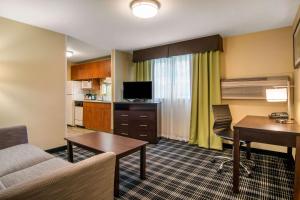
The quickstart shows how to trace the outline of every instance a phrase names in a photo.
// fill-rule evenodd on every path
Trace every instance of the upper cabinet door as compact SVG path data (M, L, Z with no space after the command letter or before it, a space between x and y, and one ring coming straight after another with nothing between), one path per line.
M83 80L99 78L103 78L110 77L111 75L111 60L110 59L106 60L103 60L87 63L71 66L71 79L74 80Z
M111 61L110 59L108 60L103 60L92 63L93 64L91 68L93 69L93 71L95 78L103 78L110 77L111 75Z
M103 63L104 73L105 77L111 77L111 60L110 59L108 60L104 60Z
M80 75L82 74L81 69L81 65L74 65L76 66L72 66L71 69L71 80L80 80Z
M75 65L71 67L71 80L83 80L88 79L88 78L90 75L87 69L89 68L85 65L87 64L77 64L79 65Z

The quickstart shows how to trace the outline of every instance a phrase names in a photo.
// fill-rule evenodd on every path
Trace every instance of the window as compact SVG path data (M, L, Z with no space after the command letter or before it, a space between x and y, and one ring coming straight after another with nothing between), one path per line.
M187 141L189 134L190 119L191 97L191 75L192 55L184 55L182 56L178 56L167 58L157 59L153 60L153 66L154 98L162 102L162 136L168 138Z
M177 56L169 58L155 59L153 63L154 71L154 98L159 99L169 98L178 99L191 99L191 55L185 55L183 56Z

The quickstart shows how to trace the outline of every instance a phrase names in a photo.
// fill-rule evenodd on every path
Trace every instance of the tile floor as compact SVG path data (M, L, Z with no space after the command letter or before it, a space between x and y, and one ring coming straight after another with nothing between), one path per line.
M67 128L67 132L66 137L78 136L81 135L88 133L94 132L95 131L79 127L74 127L68 126Z

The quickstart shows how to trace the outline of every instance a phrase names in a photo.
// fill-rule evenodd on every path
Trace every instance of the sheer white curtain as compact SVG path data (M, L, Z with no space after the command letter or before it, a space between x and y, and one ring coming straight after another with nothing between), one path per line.
M154 76L154 98L162 102L162 136L168 138L180 140L188 141L189 137L190 120L191 98L191 75L192 55L184 55L182 56L177 56L168 58L156 59L153 62Z

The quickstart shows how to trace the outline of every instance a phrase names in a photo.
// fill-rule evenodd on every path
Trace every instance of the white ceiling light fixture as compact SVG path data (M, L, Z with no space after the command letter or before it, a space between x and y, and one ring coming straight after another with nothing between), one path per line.
M67 51L66 52L66 57L69 58L73 56L74 54L74 52L69 50Z
M156 0L133 0L130 5L130 7L134 16L145 19L148 18L150 18L156 16L160 7L160 3Z

